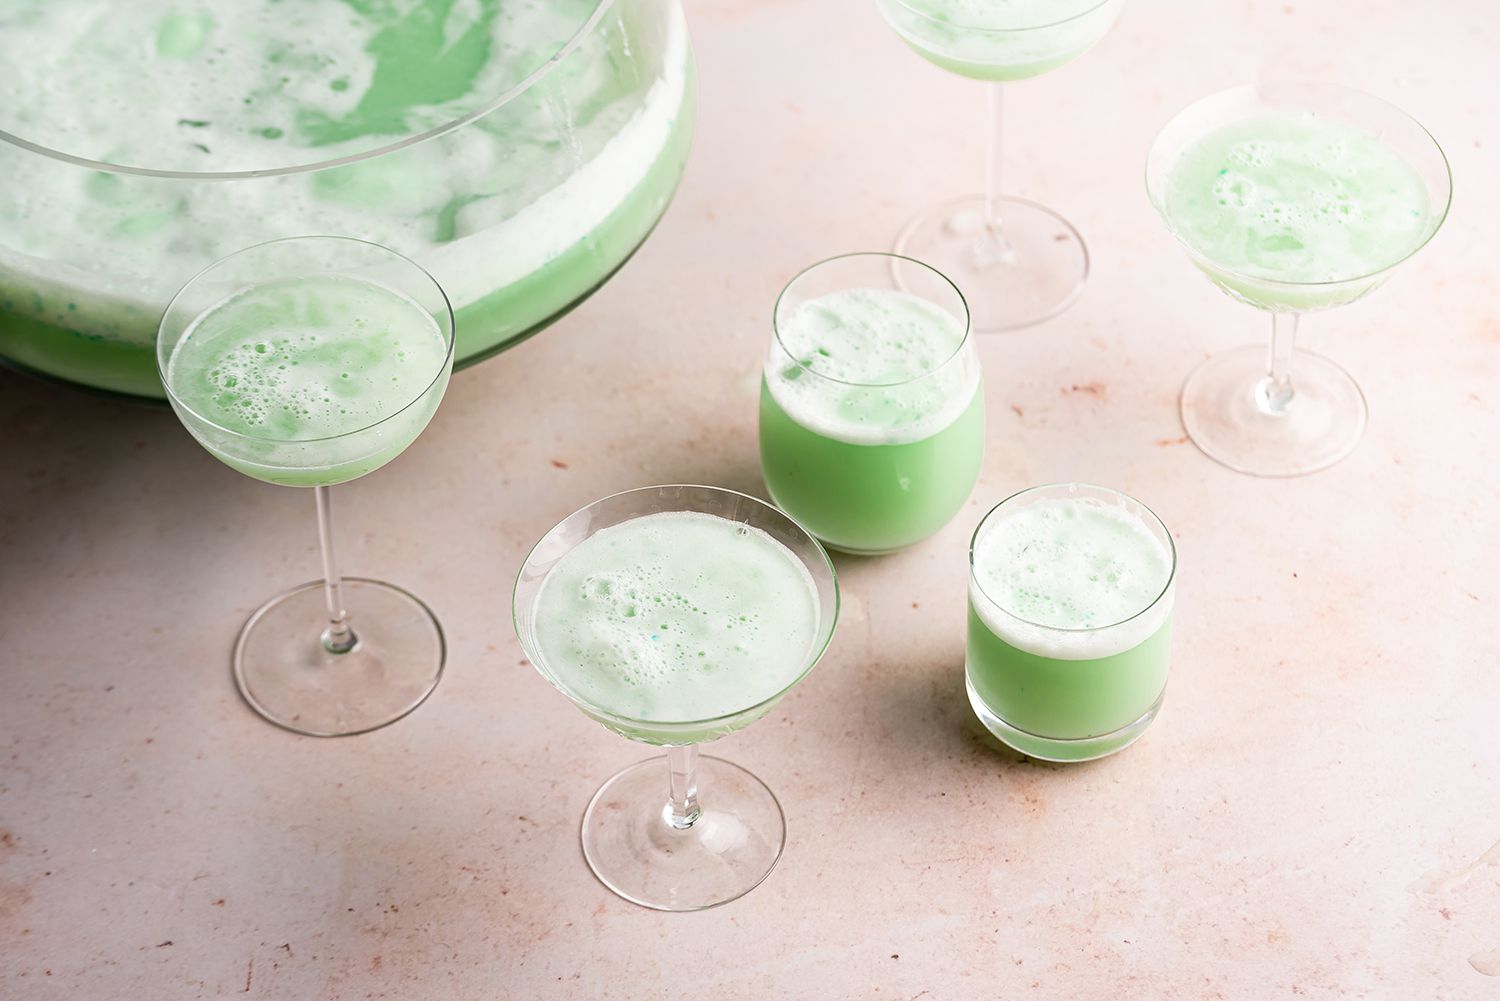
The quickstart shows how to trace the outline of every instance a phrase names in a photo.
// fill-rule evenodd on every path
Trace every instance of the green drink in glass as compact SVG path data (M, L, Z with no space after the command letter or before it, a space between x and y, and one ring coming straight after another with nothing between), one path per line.
M916 53L949 72L984 81L1015 81L1037 76L1068 63L1098 43L1116 19L1123 0L897 0L876 0L882 15Z
M984 423L980 366L970 339L964 298L948 280L929 266L896 255L869 253L834 258L805 270L788 285L775 307L775 331L763 374L760 410L760 450L763 475L772 498L827 545L851 553L874 554L897 551L933 534L957 514L976 482L983 453Z
M1154 141L1146 164L1147 195L1194 264L1228 295L1270 314L1270 344L1244 346L1212 355L1190 374L1180 396L1180 413L1187 435L1206 455L1234 470L1260 476L1298 476L1325 469L1354 451L1367 424L1367 404L1357 381L1336 361L1296 346L1301 314L1348 304L1372 292L1434 236L1447 216L1452 194L1450 170L1440 146L1420 124L1383 100L1336 85L1270 82L1234 88L1202 99L1177 114Z
M969 603L966 683L971 705L984 726L1008 745L1032 757L1053 761L1083 761L1116 753L1140 737L1158 713L1167 679L1176 555L1169 531L1148 508L1126 495L1110 489L1077 483L1035 487L1008 498L989 512L977 528L970 549Z
M831 638L839 609L835 572L822 547L796 522L767 503L729 490L703 486L669 485L630 490L595 502L554 526L532 549L518 577L512 602L517 634L536 670L592 718L630 739L666 747L666 754L631 766L611 778L595 795L583 818L582 845L586 861L602 882L620 896L647 907L675 911L703 909L742 896L768 875L785 846L785 821L775 795L753 774L727 761L698 754L698 745L736 731L763 717L816 664Z
M446 657L441 627L425 604L401 588L380 581L340 576L333 556L330 487L375 470L400 454L427 426L447 386L454 358L453 315L445 292L412 261L373 243L334 237L302 237L263 244L238 252L201 271L175 295L162 318L157 343L158 369L170 403L185 427L212 455L241 473L272 483L313 488L317 504L324 579L301 585L264 603L242 628L233 652L233 675L246 702L264 718L292 731L320 737L361 733L395 721L419 706L437 685Z
M202 313L182 335L170 357L165 379L190 431L217 458L246 475L282 485L317 487L348 481L387 463L415 439L431 417L441 395L425 393L451 348L429 312L396 290L361 278L334 274L313 274L269 281L240 290ZM359 439L350 433L381 423L380 433Z
M977 332L990 333L1019 329L1041 323L1071 306L1080 297L1090 268L1089 255L1081 234L1067 219L1047 206L1001 192L1002 93L1007 84L1050 72L1077 58L1103 38L1116 18L1124 0L876 0L883 18L918 55L948 72L985 82L988 106L984 193L950 199L922 210L897 237L894 250L933 263L965 288Z

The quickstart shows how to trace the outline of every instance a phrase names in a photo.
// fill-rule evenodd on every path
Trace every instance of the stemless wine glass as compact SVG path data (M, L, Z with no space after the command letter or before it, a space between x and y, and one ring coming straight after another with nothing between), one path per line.
M427 605L401 588L380 581L339 576L333 552L329 487L369 473L399 455L425 428L445 391L453 364L453 317L447 297L432 277L409 259L376 244L341 237L311 236L272 241L234 253L200 272L170 301L160 325L156 361L171 404L184 426L212 455L242 473L268 482L315 489L324 578L277 595L251 614L233 648L233 674L243 698L262 717L291 731L316 736L352 735L385 726L414 710L434 690L444 668L445 642L439 623Z
M1044 0L986 5L950 0L876 0L885 20L915 52L947 71L989 83L985 193L942 202L919 213L898 236L895 251L933 264L964 288L976 330L987 334L1035 325L1064 311L1081 295L1089 269L1088 249L1076 228L1054 210L1028 200L1001 194L1002 83L1041 75L1071 61L1098 42L1114 22L1123 0Z
M1342 305L1369 294L1432 238L1446 217L1452 198L1450 166L1435 139L1417 122L1388 103L1358 91L1325 83L1272 82L1233 88L1202 99L1175 115L1153 143L1145 169L1149 200L1195 265L1230 296L1271 314L1270 348L1252 345L1214 355L1193 371L1182 388L1179 410L1188 436L1206 455L1237 471L1263 476L1297 476L1327 468L1351 453L1368 423L1366 398L1351 375L1337 363L1295 345L1300 315Z
M868 555L893 552L935 534L962 508L977 480L984 452L984 413L980 363L972 340L965 298L948 278L926 264L889 253L854 253L826 260L801 271L783 290L773 310L773 335L764 367L759 416L759 442L763 477L772 499L832 549Z
M725 760L698 754L699 744L731 733L764 716L816 665L832 637L839 609L835 569L817 541L783 512L753 497L708 486L668 485L634 489L599 500L563 520L538 541L519 572L513 596L514 627L528 657L541 675L596 721L627 738L667 748L665 756L647 759L616 774L595 793L582 819L582 848L589 866L608 889L637 904L668 911L698 910L733 900L759 885L778 861L785 843L785 820L775 796L755 775Z

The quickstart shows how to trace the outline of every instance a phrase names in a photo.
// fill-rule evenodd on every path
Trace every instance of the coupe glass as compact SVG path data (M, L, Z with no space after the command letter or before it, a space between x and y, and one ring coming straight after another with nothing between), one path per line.
M964 290L977 332L989 333L1025 328L1060 314L1080 296L1090 267L1087 247L1077 229L1054 210L1028 200L1001 194L1002 83L1041 75L1072 60L1098 42L1113 23L1124 0L1060 0L1054 3L997 4L981 15L972 5L953 4L950 0L876 0L885 19L910 47L940 68L988 83L987 149L984 193L950 200L924 210L900 233L894 247L898 253L931 263Z
M158 369L172 406L187 430L214 456L240 472L271 483L314 488L324 577L273 597L250 615L233 648L233 674L242 696L259 715L281 727L314 737L364 733L396 721L420 705L437 685L445 662L445 641L440 624L425 603L399 587L376 580L340 577L333 551L330 487L378 469L402 452L424 430L446 389L453 363L453 316L445 293L428 273L401 255L375 244L340 237L312 236L274 241L242 250L202 270L172 298L161 322L157 348ZM283 431L297 422L261 434L255 425L210 416L203 389L174 367L199 322L234 297L304 281L352 281L372 289L416 329L429 326L442 345L429 351L430 363L406 377L411 393L383 399L384 416L330 436L306 437ZM254 316L255 328L274 336L322 318L269 310ZM314 383L310 390L340 399L363 388L358 370L338 376L338 385ZM376 335L383 315L355 313L346 322ZM298 366L289 350L280 360Z
M748 771L723 759L699 755L698 745L739 730L768 713L817 663L833 635L840 600L834 567L818 542L793 519L763 501L726 489L686 484L637 488L596 501L560 522L535 545L520 571L513 595L514 628L528 657L539 672L590 717L629 739L666 748L666 754L644 760L611 777L590 800L582 822L582 848L589 866L606 887L633 903L665 911L699 910L737 899L762 882L780 858L785 842L785 821L779 802L764 783ZM537 598L550 572L562 558L599 531L635 519L668 512L694 512L712 515L758 529L792 552L811 577L818 604L816 634L791 682L775 693L719 717L704 719L643 719L619 715L574 689L550 665L537 640Z
M1434 138L1416 121L1386 102L1357 91L1330 84L1277 82L1236 87L1199 100L1173 118L1153 143L1145 168L1148 198L1195 265L1230 296L1271 314L1270 348L1253 344L1214 355L1189 374L1180 397L1181 418L1188 436L1209 457L1239 472L1276 477L1304 475L1329 467L1353 451L1364 432L1368 414L1365 396L1351 375L1337 363L1295 345L1301 314L1339 306L1364 297L1387 279L1395 267L1421 249L1441 227L1451 203L1451 176L1446 157ZM1427 216L1419 233L1365 273L1323 281L1281 280L1260 269L1253 273L1216 262L1169 212L1168 195L1174 170L1184 153L1207 134L1246 119L1287 112L1353 127L1397 153L1414 170L1427 194ZM1307 182L1288 177L1283 188L1294 194Z

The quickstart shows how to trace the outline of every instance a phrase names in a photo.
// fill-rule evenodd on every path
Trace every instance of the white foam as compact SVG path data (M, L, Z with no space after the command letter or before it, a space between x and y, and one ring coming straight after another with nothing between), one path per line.
M1120 0L1101 4L1095 0L879 0L886 19L916 50L931 53L936 57L1018 78L1046 71L1072 59L1099 41L1112 25L1120 6Z
M854 287L802 302L777 318L778 336L773 338L764 372L771 395L792 420L816 433L855 445L906 444L929 438L954 423L968 408L980 386L980 367L962 321L939 305L902 291Z
M166 378L179 401L218 425L239 433L291 441L331 437L370 427L416 400L442 371L448 346L436 323L423 308L398 291L354 277L320 276L259 284L240 291L201 313L173 347Z
M558 185L502 221L483 218L477 208L470 218L460 213L460 222L473 234L434 248L422 256L453 296L455 306L466 305L537 270L582 240L644 181L674 127L687 88L687 38L685 21L678 7L671 10L663 76L654 83L635 114L589 162Z
M1015 31L1053 25L1080 15L1099 5L1102 0L900 0L906 7L935 19L958 26Z
M667 512L643 516L602 529L568 552L550 569L535 598L535 634L542 666L568 691L615 715L661 722L691 722L721 717L755 706L785 689L805 670L819 624L819 602L811 574L794 554L764 531L725 518L697 512Z
M1133 648L1152 636L1170 616L1174 597L1168 585L1173 577L1173 554L1145 520L1151 515L1093 497L1069 496L1017 500L985 521L975 541L969 594L975 610L987 627L1006 643L1035 655L1070 660L1103 658Z
M1395 263L1416 247L1430 230L1432 219L1426 185L1412 164L1379 137L1335 119L1304 112L1276 112L1248 117L1211 130L1182 151L1166 179L1167 216L1194 248L1219 267L1266 279L1302 282L1330 282L1363 277Z
M403 249L434 273L458 309L528 276L580 242L644 184L674 129L689 86L686 24L675 5L665 13L660 74L645 91L601 109L587 124L571 122L565 100L526 95L544 103L531 135L490 131L486 118L434 140L343 169L208 183L87 172L0 142L0 167L7 181L0 189L0 298L11 310L108 339L150 345L159 313L177 285L206 262L267 238L310 232L348 234ZM597 87L614 86L616 69L580 50L556 70L591 74ZM437 240L435 219L455 196L476 196L453 214L454 239ZM131 218L159 219L159 229L121 236L116 205L129 205ZM536 168L513 177L500 169L524 156L536 157ZM357 197L343 196L336 184L362 186ZM107 201L97 197L100 184L118 189ZM46 93L45 85L31 80L23 88ZM537 183L561 175L560 180L537 191ZM509 178L517 190L495 187Z

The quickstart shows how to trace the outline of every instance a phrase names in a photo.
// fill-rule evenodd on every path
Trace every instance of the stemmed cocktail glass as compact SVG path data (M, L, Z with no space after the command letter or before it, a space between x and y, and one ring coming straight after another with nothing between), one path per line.
M565 518L537 543L520 570L513 598L515 625L521 644L538 671L589 716L627 738L667 748L665 756L647 759L615 775L594 795L583 817L582 846L588 864L607 887L627 900L661 910L698 910L735 899L762 882L780 858L786 835L780 803L758 778L735 764L698 754L698 745L736 731L766 714L818 661L832 636L839 608L835 569L816 540L784 513L758 499L716 487L672 485L640 488L602 499Z
M318 236L279 240L242 250L199 272L171 301L161 322L157 351L159 370L171 404L186 428L212 455L242 473L271 483L314 488L325 578L277 595L252 614L235 643L232 671L244 699L264 718L291 731L318 736L351 735L384 726L409 713L433 691L444 667L445 643L440 624L425 604L401 588L375 580L341 577L333 557L330 486L367 474L399 455L425 429L445 390L453 364L453 317L446 295L431 276L411 261L381 246L351 239Z
M1090 267L1087 248L1076 228L1053 210L1029 200L1001 194L1002 84L1039 75L1071 61L1098 42L1113 23L1124 0L1014 0L986 5L952 0L877 0L884 18L918 54L950 72L988 82L988 112L985 193L946 201L924 210L898 235L896 252L928 263L954 280L968 301L975 330L988 333L1024 328L1060 314L1080 296Z
M1335 85L1280 82L1234 88L1202 99L1176 115L1155 140L1146 164L1148 197L1194 264L1227 294L1271 314L1270 348L1254 345L1215 354L1190 374L1180 396L1181 417L1188 435L1206 455L1238 471L1265 476L1296 476L1326 468L1351 453L1368 422L1365 397L1354 379L1337 363L1295 345L1300 315L1339 306L1367 295L1437 233L1451 202L1451 177L1445 156L1433 137L1412 118L1378 98Z

